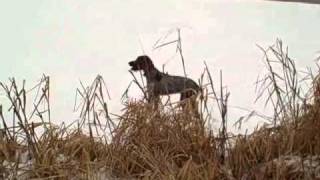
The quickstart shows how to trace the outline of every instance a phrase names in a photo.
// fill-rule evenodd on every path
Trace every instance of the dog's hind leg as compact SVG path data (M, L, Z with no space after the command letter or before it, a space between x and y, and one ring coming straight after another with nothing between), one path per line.
M181 106L183 111L188 110L193 111L195 113L196 117L200 117L199 115L197 102L196 99L196 93L192 90L187 90L189 91L182 92L180 95Z

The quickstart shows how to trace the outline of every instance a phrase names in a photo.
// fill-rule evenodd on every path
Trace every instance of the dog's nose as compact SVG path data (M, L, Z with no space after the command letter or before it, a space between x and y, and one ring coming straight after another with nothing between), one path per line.
M131 66L135 65L134 64L133 60L132 62L131 60L128 64Z

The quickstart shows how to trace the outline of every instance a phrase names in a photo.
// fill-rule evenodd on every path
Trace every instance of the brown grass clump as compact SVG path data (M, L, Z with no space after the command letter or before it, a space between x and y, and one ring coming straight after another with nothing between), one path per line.
M196 118L191 114L187 112L178 112L166 113L159 111L153 111L151 106L142 102L130 102L127 107L126 111L121 118L121 122L115 133L114 139L110 145L110 151L114 153L109 159L107 165L112 169L115 174L128 177L141 177L149 179L168 179L172 178L185 179L191 178L204 179L211 179L215 177L219 177L218 164L216 152L217 144L213 136L208 129L206 129L202 121Z
M193 113L195 111L182 110L174 107L166 108L162 106L156 111L153 106L142 101L128 101L124 113L115 120L109 117L108 108L104 99L103 81L99 75L91 86L78 91L82 99L79 109L81 109L80 118L76 125L58 127L50 123L48 97L49 78L45 76L38 85L44 94L38 94L36 104L42 104L45 109L40 109L40 105L29 111L38 117L33 117L28 115L26 90L18 88L13 78L10 86L1 84L8 98L12 103L12 107L15 117L18 121L17 126L9 127L1 111L2 122L5 127L2 132L0 151L0 156L2 164L2 177L12 179L16 178L21 179L43 178L56 179L68 179L72 178L81 179L125 178L168 179L214 179L223 175L219 167L221 162L218 152L218 144L211 130L207 128L203 119Z
M243 136L239 136L235 141L235 146L231 149L230 158L230 165L234 175L238 178L245 176L250 179L309 179L320 178L320 163L319 159L320 151L320 105L317 100L319 98L318 93L319 84L313 84L312 95L308 98L314 100L306 105L307 97L302 94L302 87L299 83L298 71L295 68L294 62L287 54L288 50L282 47L282 42L278 41L275 46L271 46L267 50L263 50L265 54L265 58L268 69L268 73L262 82L262 88L268 92L267 103L270 102L273 106L275 113L272 125L266 125L249 135ZM291 166L295 163L300 165L312 158L312 163L317 165L312 169L308 169L308 165L305 167L298 167L292 168ZM316 81L312 77L312 82L320 83ZM280 68L280 72L276 70L276 68ZM271 50L271 55L267 53ZM273 60L270 56L273 55Z

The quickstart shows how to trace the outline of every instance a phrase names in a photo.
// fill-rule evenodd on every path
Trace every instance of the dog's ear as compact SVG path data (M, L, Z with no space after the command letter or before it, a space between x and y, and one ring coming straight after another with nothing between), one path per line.
M152 60L147 56L145 56L144 59L145 66L148 68L152 68L154 66Z
M161 81L161 80L163 77L161 73L157 73L155 77L155 78L157 81Z

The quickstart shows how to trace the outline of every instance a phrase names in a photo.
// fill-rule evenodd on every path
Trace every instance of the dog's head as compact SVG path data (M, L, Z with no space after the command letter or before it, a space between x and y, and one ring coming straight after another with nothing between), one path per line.
M139 55L136 59L136 60L129 62L130 67L131 65L131 70L136 71L142 70L147 71L154 67L154 66L151 60L148 56L144 55L140 56Z

